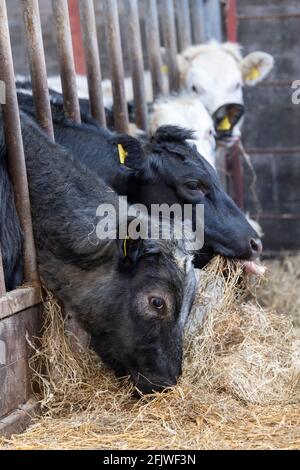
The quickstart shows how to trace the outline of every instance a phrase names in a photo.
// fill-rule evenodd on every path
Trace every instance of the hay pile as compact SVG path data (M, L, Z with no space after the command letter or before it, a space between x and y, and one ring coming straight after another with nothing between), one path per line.
M281 448L294 449L300 447L299 378L299 362L294 348L295 340L290 320L262 309L253 301L246 300L249 295L246 281L241 281L242 271L240 265L217 257L201 275L199 282L199 290L186 335L183 375L178 385L166 393L143 397L139 400L132 398L132 386L130 382L117 380L89 351L72 352L64 332L64 324L59 307L53 299L48 300L45 330L42 349L36 352L34 359L37 380L42 390L41 402L43 417L39 419L23 434L0 440L0 447L17 449L217 449Z
M281 260L273 260L265 262L268 272L268 277L267 282L262 283L257 290L256 294L259 302L264 307L270 308L279 314L288 315L292 318L293 323L296 327L300 327L300 255L296 256L287 256Z

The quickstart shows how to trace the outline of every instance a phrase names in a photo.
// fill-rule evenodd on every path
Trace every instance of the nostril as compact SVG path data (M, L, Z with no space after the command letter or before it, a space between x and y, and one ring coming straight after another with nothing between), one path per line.
M259 256L261 254L262 250L262 243L260 239L259 238L255 239L253 237L250 241L250 245L253 253L255 256Z

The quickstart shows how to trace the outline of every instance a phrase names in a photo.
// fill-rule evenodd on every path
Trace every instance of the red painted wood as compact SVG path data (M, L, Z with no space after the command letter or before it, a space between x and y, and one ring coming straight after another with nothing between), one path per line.
M227 36L227 40L233 42L237 42L237 17L236 0L227 0L226 13L226 22Z
M75 67L76 73L82 75L86 75L86 71L84 51L81 32L79 11L78 2L77 0L68 0L69 13L70 19L72 38Z

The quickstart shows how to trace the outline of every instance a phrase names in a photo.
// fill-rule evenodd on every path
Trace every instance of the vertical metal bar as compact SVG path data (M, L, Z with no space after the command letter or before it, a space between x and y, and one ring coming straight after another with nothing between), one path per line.
M223 188L226 192L227 190L227 149L223 147L221 147L217 149L216 154L216 169Z
M54 136L48 88L46 68L39 12L38 0L22 0L25 27L30 66L32 85L33 94L36 111L37 120L42 128L47 132L50 137L54 140Z
M122 54L120 33L117 0L104 1L104 9L105 21L107 36L107 41L108 55L110 59L110 63L112 84L114 103L114 117L116 130L120 132L128 132L128 112L125 94L124 75L124 70Z
M6 146L7 150L7 162L14 188L16 206L24 236L23 250L24 256L24 268L25 280L29 282L38 282L36 258L32 226L30 203L24 154L20 122L18 105L16 93L14 72L7 16L6 4L5 0L0 0L0 78L6 85L6 104L2 106Z
M243 162L242 162L240 149L238 144L235 144L233 148L230 149L231 157L231 175L233 190L234 193L233 198L239 208L244 209L244 179Z
M160 8L164 40L164 44L166 49L168 70L170 91L175 91L175 92L179 90L179 74L177 60L177 43L176 36L175 19L174 4L173 0L160 0Z
M204 13L204 0L190 0L191 20L192 24L192 28L193 44L199 44L205 42L205 36Z
M206 29L208 39L214 39L220 42L222 41L222 20L221 7L220 0L206 0L204 6L205 6L204 10Z
M95 13L93 0L79 0L79 7L84 48L89 93L91 113L93 118L100 122L102 126L106 127L106 121L103 97L102 88L102 81L100 61L96 26Z
M136 122L136 126L147 131L148 124L147 123L147 109L145 88L144 75L143 55L142 48L138 6L137 0L125 0L126 12L128 16L128 49L131 66L131 70L135 104Z
M62 85L64 110L67 117L77 122L81 122L80 114L80 110L77 92L77 88L75 68L73 54L72 41L69 17L68 6L67 0L52 0L53 13L56 25L57 45L59 58L61 81Z
M175 0L176 19L177 27L177 31L178 43L179 51L181 52L191 45L192 41L191 21L190 17L189 0Z
M145 19L146 29L147 43L149 62L152 80L153 93L155 98L164 93L163 83L162 68L163 67L160 48L160 43L159 26L157 5L156 0L145 0L145 7L146 15Z
M0 297L6 294L5 278L4 275L3 263L2 261L1 246L0 248Z

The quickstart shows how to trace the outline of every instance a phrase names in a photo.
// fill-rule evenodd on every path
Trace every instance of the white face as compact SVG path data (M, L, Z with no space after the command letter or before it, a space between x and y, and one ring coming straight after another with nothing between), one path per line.
M197 94L201 101L212 115L221 105L232 103L243 104L243 96L242 89L243 83L242 74L237 62L231 55L221 50L216 49L201 53L192 60L186 74L186 86L189 92L193 92Z
M170 97L160 100L155 103L150 119L150 130L152 134L162 125L174 125L193 130L195 133L195 139L191 142L196 145L198 152L211 164L215 167L215 157L216 145L214 125L211 117L201 102L198 97L181 95L176 97Z

